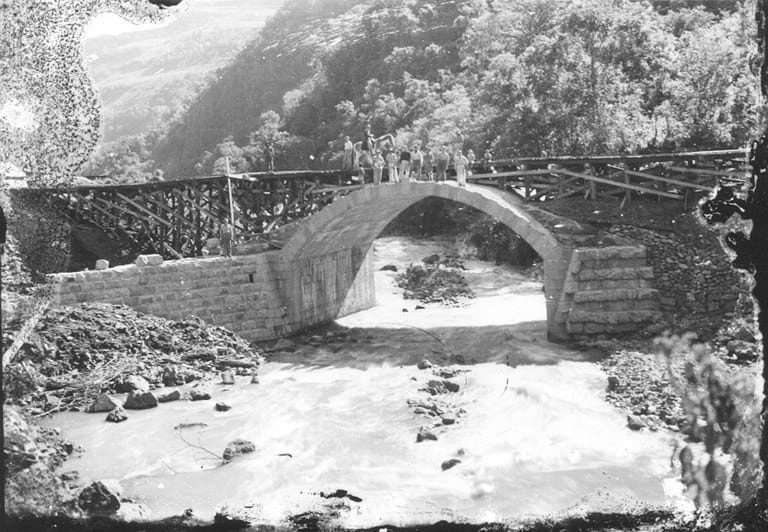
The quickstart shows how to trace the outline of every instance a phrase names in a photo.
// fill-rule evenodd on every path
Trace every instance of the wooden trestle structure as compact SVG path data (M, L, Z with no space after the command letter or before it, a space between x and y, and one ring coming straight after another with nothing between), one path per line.
M306 171L255 173L125 185L93 185L68 188L39 188L15 189L13 193L58 212L74 225L95 226L108 235L129 246L128 254L158 253L169 259L200 255L208 239L217 237L223 219L229 219L239 239L270 241L270 236L277 228L316 212L339 197L363 186L356 178L356 171ZM468 181L475 184L498 187L518 194L527 201L543 202L576 196L620 201L621 208L632 200L633 195L681 200L685 206L701 192L709 193L717 183L744 182L748 173L745 150L618 156L528 158L499 160L474 164ZM369 168L365 180L369 184L373 180Z

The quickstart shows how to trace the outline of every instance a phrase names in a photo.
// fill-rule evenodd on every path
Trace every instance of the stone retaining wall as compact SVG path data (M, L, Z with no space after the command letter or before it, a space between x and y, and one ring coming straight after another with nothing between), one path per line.
M325 322L336 317L340 308L346 314L374 306L374 294L371 256L365 251L353 248L290 263L283 260L279 251L225 258L187 259L165 262L156 266L127 265L108 269L53 275L55 304L65 305L87 302L101 302L127 305L139 311L175 320L183 320L194 314L209 323L229 328L251 341L272 339L295 332L309 325Z
M616 334L634 331L647 323L660 319L658 291L654 287L654 269L648 266L645 246L633 246L615 246L603 248L577 249L573 252L558 307L556 321L565 325L565 329L572 335Z

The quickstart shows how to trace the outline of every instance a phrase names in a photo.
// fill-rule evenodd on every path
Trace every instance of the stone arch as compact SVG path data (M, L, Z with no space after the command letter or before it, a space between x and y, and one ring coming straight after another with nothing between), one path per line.
M471 206L497 219L523 238L542 257L544 264L544 281L549 336L553 339L566 339L568 334L554 321L572 249L559 243L552 233L526 209L521 198L511 193L488 187L471 186L460 188L452 184L422 183L403 183L396 185L366 186L343 197L298 224L282 249L282 259L292 264L301 264L314 258L340 252L351 252L353 275L357 273L374 240L394 218L411 205L427 197L440 197ZM347 309L342 303L335 318L362 308L359 304L352 309ZM306 294L295 294L306 301ZM367 271L369 278L372 287L372 273Z

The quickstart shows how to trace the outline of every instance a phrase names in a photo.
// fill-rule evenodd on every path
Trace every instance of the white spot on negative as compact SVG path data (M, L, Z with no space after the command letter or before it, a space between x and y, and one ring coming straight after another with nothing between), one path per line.
M35 118L35 114L24 105L15 99L9 99L4 103L0 109L0 119L6 122L13 127L28 132L34 131L39 125Z

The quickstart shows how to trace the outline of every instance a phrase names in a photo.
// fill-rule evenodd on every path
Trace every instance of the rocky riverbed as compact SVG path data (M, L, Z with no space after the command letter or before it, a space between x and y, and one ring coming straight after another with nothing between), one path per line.
M545 341L544 299L540 283L520 271L467 258L462 264L440 266L457 270L476 297L459 301L459 306L405 298L396 276L412 263L437 254L441 261L451 253L443 243L386 239L377 243L377 307L339 320L334 324L265 346L265 362L259 365L258 385L252 383L252 367L221 365L225 361L255 362L262 353L222 331L197 322L161 322L120 309L110 335L137 337L118 348L130 354L129 378L101 379L99 393L66 404L70 407L113 410L101 413L64 412L44 424L62 428L62 435L83 448L65 463L63 471L77 470L75 509L133 519L178 516L208 520L225 514L252 522L276 524L321 520L330 526L359 527L444 520L480 522L532 518L557 512L614 510L616 501L637 508L667 504L679 497L669 459L674 439L665 428L635 432L627 428L625 414L603 401L608 379L594 363L597 353L553 345ZM35 397L44 397L47 382L109 364L109 339L93 333L95 322L110 321L103 315L90 322L85 316L108 310L97 308L56 311L41 325L39 346L24 350L24 357L35 357L44 381ZM58 338L69 321L83 325L67 333L72 338L54 351L66 353L68 363L46 354L47 330ZM181 399L145 409L126 409L133 399L178 391ZM141 326L141 331L119 331L117 322ZM104 419L117 411L128 417L114 424ZM201 372L203 377L186 382L186 372ZM86 338L94 352L82 357ZM27 405L46 411L48 402ZM390 263L400 272L380 269ZM228 381L220 373L234 369Z
M35 435L18 441L15 458L24 472L24 449L35 449L55 492L39 490L64 510L131 519L175 517L189 523L227 515L250 522L302 525L308 523L353 527L446 520L495 521L587 512L678 504L681 490L670 460L684 416L664 369L645 341L598 341L579 350L546 343L541 283L530 274L468 258L457 260L448 243L391 238L378 241L376 264L377 306L331 325L255 348L228 331L191 319L178 323L138 314L127 308L96 305L48 311L14 364L19 392L14 417L5 423ZM434 270L454 270L476 297L455 299L448 283L446 296L437 301L410 300L396 282L411 264L436 256ZM58 410L91 410L60 414L32 433L24 413L36 416ZM24 497L34 489L22 472L24 482L13 500L16 508L33 508ZM724 356L736 349L724 342Z

